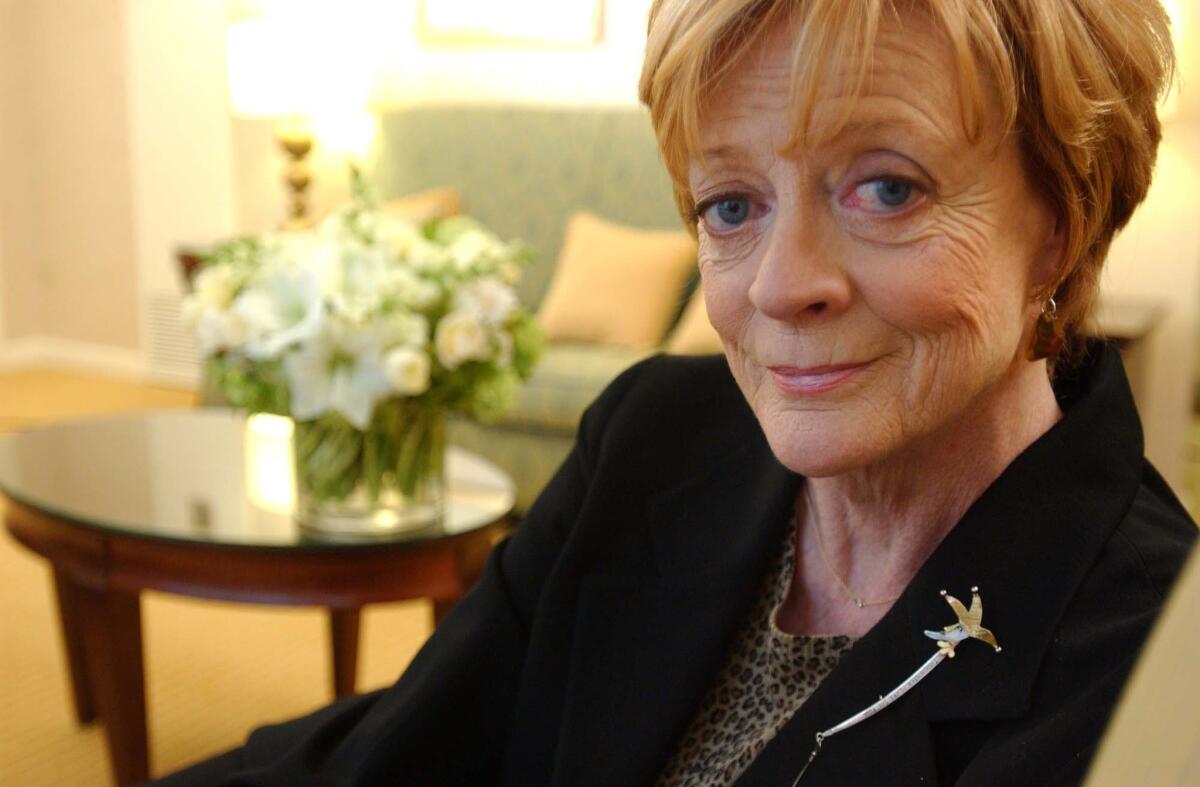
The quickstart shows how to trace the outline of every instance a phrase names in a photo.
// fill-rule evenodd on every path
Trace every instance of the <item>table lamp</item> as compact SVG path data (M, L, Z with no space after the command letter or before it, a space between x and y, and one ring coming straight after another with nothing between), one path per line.
M362 55L357 57L345 25L309 14L295 18L269 17L231 21L226 30L226 57L230 102L234 116L277 119L276 138L288 161L285 178L288 190L288 214L283 227L298 230L312 224L307 196L312 177L307 160L315 145L314 124L328 126L331 119L362 115L369 89L369 69Z

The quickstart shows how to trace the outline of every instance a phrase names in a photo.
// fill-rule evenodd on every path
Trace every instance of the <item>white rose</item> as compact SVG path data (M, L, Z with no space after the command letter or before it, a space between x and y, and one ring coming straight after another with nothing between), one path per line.
M503 323L519 305L515 291L500 280L493 277L487 277L478 280L464 287L455 294L455 309L474 314L487 324L496 325Z
M450 312L437 326L435 340L436 349L439 361L448 369L456 368L466 361L489 358L491 354L490 344L487 333L478 318L472 314L460 312Z
M231 303L240 284L240 277L227 265L213 265L202 269L198 272L193 282L194 296L203 307L219 309L223 309Z
M384 358L384 375L395 390L402 395L414 396L422 394L430 387L430 359L425 353L411 348L404 347L390 351Z
M456 270L466 272L476 265L483 259L495 253L497 249L495 242L483 233L479 232L466 232L455 239L448 249Z

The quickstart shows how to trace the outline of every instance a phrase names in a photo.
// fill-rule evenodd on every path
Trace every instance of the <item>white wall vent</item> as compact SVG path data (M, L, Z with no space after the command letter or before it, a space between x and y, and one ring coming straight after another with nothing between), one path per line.
M200 384L203 366L196 340L180 323L182 298L178 292L170 290L151 290L144 301L144 324L146 328L146 347L147 371L151 379L158 382L196 386Z

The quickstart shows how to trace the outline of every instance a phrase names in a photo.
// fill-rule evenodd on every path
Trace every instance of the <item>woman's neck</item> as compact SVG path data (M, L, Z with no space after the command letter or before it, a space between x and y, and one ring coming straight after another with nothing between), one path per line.
M797 553L795 577L779 618L781 627L794 633L841 633L861 635L883 616L891 603L875 603L861 609L855 606L842 584L866 602L884 602L899 595L920 567L979 496L1022 451L1052 427L1062 417L1043 363L1023 364L982 396L953 424L906 447L904 452L868 467L831 477L808 479L797 501Z

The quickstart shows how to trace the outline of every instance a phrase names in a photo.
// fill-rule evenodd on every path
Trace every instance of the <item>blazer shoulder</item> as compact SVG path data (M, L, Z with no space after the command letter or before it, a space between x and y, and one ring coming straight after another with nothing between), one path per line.
M668 402L682 406L708 404L717 399L742 398L725 359L722 355L689 356L657 354L634 364L615 379L610 388L625 389L637 398L652 402Z
M1196 523L1152 464L1144 460L1142 482L1126 515L1119 524L1113 538L1118 547L1126 551L1134 567L1153 594L1160 602L1166 597L1196 542L1198 533Z
M745 434L745 428L756 426L753 414L736 383L723 356L688 356L656 355L634 364L617 377L601 394L585 414L581 429L581 438L595 437L598 430L614 440L625 434L635 435L642 442L651 441L661 445L666 442L687 441L701 433L711 437L712 430Z
M1197 538L1197 527L1189 514L1151 464L1144 460L1142 479L1127 510L1106 542L1073 601L1077 612L1086 609L1103 617L1106 611L1124 609L1130 620L1154 620L1183 567ZM1133 640L1138 646L1145 633L1138 624Z
M657 355L633 365L615 379L585 412L578 432L576 448L591 478L603 468L616 477L640 476L640 483L664 488L701 471L722 456L753 443L766 442L753 413L734 380L724 356L675 356Z
M623 372L606 388L597 401L601 407L618 397L624 400L624 405L635 409L650 408L657 410L668 408L686 415L720 406L742 411L748 408L723 356L677 356L660 354L640 361Z
M1113 531L1065 611L1041 663L1030 710L1025 717L1002 726L963 775L960 783L1002 783L996 774L1005 773L1003 783L1080 784L1121 692L1170 590L1197 538L1196 525L1152 466L1144 462L1142 479L1129 507Z

